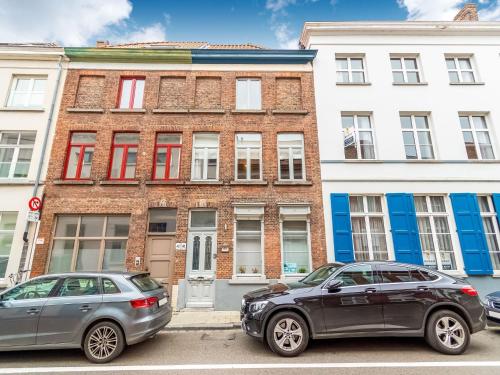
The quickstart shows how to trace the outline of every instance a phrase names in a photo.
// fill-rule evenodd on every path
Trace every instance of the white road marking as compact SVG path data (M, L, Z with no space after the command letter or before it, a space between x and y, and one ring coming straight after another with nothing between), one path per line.
M406 368L459 367L500 367L500 361L458 361L450 362L442 361L440 362L377 362L355 363L278 363L256 364L210 364L162 365L123 365L119 366L113 365L80 366L76 367L44 367L22 368L6 368L0 369L0 374L54 373L93 372L145 371L181 371L206 370L204 371L217 370L250 369L310 369L351 368Z

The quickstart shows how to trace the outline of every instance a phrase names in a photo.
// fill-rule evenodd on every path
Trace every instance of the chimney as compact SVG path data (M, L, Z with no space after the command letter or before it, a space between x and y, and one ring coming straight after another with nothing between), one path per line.
M97 40L96 43L96 47L99 48L104 48L108 46L109 46L109 41Z
M479 21L477 9L477 7L475 3L466 3L463 8L459 11L457 15L455 16L454 21Z

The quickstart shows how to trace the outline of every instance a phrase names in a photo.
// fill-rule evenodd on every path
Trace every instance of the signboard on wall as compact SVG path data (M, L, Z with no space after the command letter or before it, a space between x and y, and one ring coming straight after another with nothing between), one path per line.
M285 263L284 266L284 272L285 274L290 273L297 273L297 264L295 263Z

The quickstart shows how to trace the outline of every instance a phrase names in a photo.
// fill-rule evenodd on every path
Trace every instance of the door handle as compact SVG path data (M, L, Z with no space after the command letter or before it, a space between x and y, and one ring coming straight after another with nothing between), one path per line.
M92 309L93 308L88 305L84 305L80 307L80 309L82 312L86 312Z
M365 291L367 293L374 293L378 290L375 288L366 288Z
M425 291L429 290L429 287L425 286L419 286L418 285L417 290L421 291Z
M39 313L40 311L40 309L36 308L31 308L27 310L27 314L31 315L35 315Z

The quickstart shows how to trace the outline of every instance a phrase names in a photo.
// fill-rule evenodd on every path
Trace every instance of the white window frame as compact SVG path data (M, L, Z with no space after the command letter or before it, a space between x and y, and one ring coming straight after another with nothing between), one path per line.
M394 69L392 66L392 61L390 61L391 65L391 70L393 74L393 84L418 84L422 83L422 79L421 68L418 56L405 55L403 56L397 56L391 55L389 60L399 60L402 68L400 69ZM409 72L413 73L417 73L418 78L418 82L408 82L408 74ZM416 65L416 69L408 69L405 64L405 60L415 60ZM394 73L402 73L403 75L404 82L396 82L394 79Z
M500 231L498 218L497 216L498 214L495 209L491 195L479 195L478 198L483 197L487 199L488 208L488 212L481 210L481 206L479 204L481 218L490 218L493 223L493 228L494 232L491 233L486 231L486 229L483 224L483 229L485 233L486 237L490 234L495 236L500 245ZM495 263L491 259L493 270L495 275L500 275L500 268L498 269L495 268ZM491 258L493 254L498 252L491 250L488 245L488 252Z
M432 126L430 116L428 113L421 113L423 114L415 113L400 113L400 124L401 134L403 138L403 144L405 159L408 160L437 160L436 150L432 132ZM403 133L405 132L412 132L414 137L416 150L417 154L417 159L411 159L407 158L406 152ZM421 145L418 136L418 132L428 132L431 143L430 145L432 149L433 158L422 159L421 146L430 146L428 145ZM416 124L415 117L425 117L428 127L427 129L423 129L417 128ZM402 127L401 120L402 117L410 117L412 128L410 129Z
M236 78L236 97L235 106L236 110L262 110L262 84L260 78ZM251 104L251 97L250 82L259 82L259 95L257 100L258 104L254 108ZM238 107L238 102L239 92L238 88L239 82L245 83L246 99L246 103L244 103L242 107Z
M353 117L354 125L354 134L356 146L357 159L349 159L345 158L345 145L344 148L344 156L345 160L377 160L377 154L375 136L372 114L370 113L364 113L360 112L356 113L343 112L341 115L341 123L343 117ZM361 147L359 134L360 130L362 132L370 132L371 134L373 144L374 156L373 158L363 158L361 152ZM358 122L358 117L368 117L370 125L370 129L359 129ZM344 129L342 129L344 136L344 140L346 135Z
M358 218L360 217L364 218L365 228L368 242L369 260L375 260L374 257L372 239L371 234L372 236L369 220L371 217L375 217L382 218L384 226L384 232L386 244L387 254L387 260L392 260L392 252L389 245L389 228L385 212L384 197L383 195L361 194L353 194L348 197L362 197L363 203L363 212L354 212L350 211L351 221L351 229L352 227L352 217ZM367 199L369 196L374 197L380 198L382 212L369 212ZM353 245L354 243L354 231L352 231L353 239ZM354 246L353 248L354 255L356 259L356 256Z
M197 132L193 134L193 139L191 171L191 181L219 181L220 156L220 133L209 133ZM217 140L218 144L217 147L199 146L195 146L196 135L208 135L208 134L217 136ZM217 154L216 177L213 179L208 179L208 151L217 149ZM195 150L204 150L203 155L203 175L201 179L196 179L194 175L195 171Z
M246 279L252 279L250 280L260 279L265 280L265 262L264 239L264 218L263 214L258 214L254 215L240 214L235 214L234 218L233 227L234 228L233 243L234 254L233 259L233 279L237 280ZM237 259L237 241L238 237L237 224L238 221L244 221L247 220L260 221L260 254L262 266L262 272L258 273L240 273L237 264L236 257ZM249 207L250 209L253 208L263 209L263 207Z
M306 221L307 237L307 241L309 261L310 273L313 269L312 254L311 238L310 217L309 213L310 209L309 206L302 206L290 207L286 206L280 208L280 241L281 263L281 275L280 279L285 281L291 279L298 280L302 278L307 274L299 273L294 273L284 274L284 250L283 221ZM283 208L284 209L298 210L298 214L294 214L282 213Z
M364 55L336 55L335 58L336 75L339 72L348 73L348 82L340 81L338 80L338 76L336 76L336 84L354 84L352 85L361 84L366 84L368 81L366 65L366 60ZM363 73L363 82L353 82L353 72L359 73L359 72ZM353 59L362 61L362 69L353 69L351 61ZM339 69L337 65L337 60L347 60L347 69Z
M431 232L434 249L434 255L436 259L437 271L455 275L463 275L463 261L461 255L458 251L459 248L456 236L457 234L455 229L456 227L451 215L452 210L449 204L449 198L447 195L439 194L427 194L417 194L413 197L425 197L428 210L427 212L419 212L415 209L417 221L419 217L429 217L432 233ZM456 270L443 270L440 253L439 243L438 243L436 227L434 221L434 217L446 217L448 225L451 244L456 266ZM432 212L430 197L432 196L442 197L445 205L446 212ZM417 222L417 226L419 234L419 242L420 240L420 229ZM422 256L424 250L422 248Z
M0 180L5 179L25 179L29 177L30 173L31 164L33 159L33 152L36 141L36 131L0 131L0 140L3 134L18 134L17 144L0 144L0 149L9 149L14 148L14 151L11 162L8 177L0 177ZM30 164L28 168L28 175L25 177L14 177L15 170L18 160L20 149L32 149L32 155L30 160ZM35 137L33 144L29 145L25 144L21 145L20 142L20 138L23 133L29 133L34 135Z
M262 181L263 178L262 173L263 168L262 149L262 133L249 133L239 132L235 134L235 180L240 181ZM242 146L238 146L237 139L238 135L246 135L248 134L258 134L260 137L260 146L258 147ZM250 162L251 158L250 155L250 151L258 148L259 152L259 179L251 178L251 173ZM247 165L246 178L241 179L238 175L238 150L246 150L246 159Z
M191 232L204 232L202 231L211 232L215 232L217 231L218 221L218 210L214 208L191 208L193 209L189 209L188 222L188 231ZM195 212L200 212L202 211L206 211L215 212L215 226L211 227L192 227L191 224L192 213Z
M462 137L466 154L467 160L495 160L497 157L497 155L494 144L494 141L492 137L492 134L488 125L487 116L483 114L459 114L459 125L462 132ZM481 152L477 137L477 132L483 132L488 133L488 135L493 154L493 159L484 159ZM476 159L469 159L467 154L467 150L465 140L463 136L464 132L471 132L473 138L474 144L478 158ZM476 129L474 124L473 117L482 117L484 122L486 126L486 129ZM470 128L466 129L461 128L460 121L460 117L467 117L469 122Z
M7 107L32 108L39 108L43 107L43 103L40 105L35 106L30 104L32 94L43 94L45 99L48 77L46 76L31 76L15 75L12 79L9 95L7 103ZM13 106L12 103L14 94L19 92L15 90L17 83L21 79L26 80L30 80L29 87L26 91L22 91L22 93L27 94L24 104L20 106L19 105ZM41 91L33 91L35 80L46 80L45 86L45 90Z
M12 242L10 248L9 253L6 258L7 258L7 262L5 274L3 277L0 274L0 280L5 279L8 277L9 265L11 259L13 246L14 246L15 238L16 240L15 232L17 228L17 222L19 218L19 212L15 211L0 211L0 222L1 220L3 215L6 214L11 214L15 213L16 215L16 219L14 229L0 229L0 233L5 234L12 234Z
M285 132L283 133L278 133L277 138L278 163L278 177L279 181L306 181L305 153L304 144L304 133L296 132ZM293 150L299 147L287 146L280 146L280 141L279 139L280 135L284 135L286 134L299 134L301 137L301 149L302 171L302 178L295 178L295 175L293 165ZM289 156L288 154L289 162L289 170L290 178L284 180L281 175L280 160L280 149L288 150Z
M457 84L462 83L469 84L473 84L477 82L477 76L473 60L473 56L445 56L445 62L448 74L449 79L450 79L450 84ZM468 59L471 69L462 69L458 61L462 59ZM467 72L472 73L473 78L473 82L464 81L462 72ZM452 71L458 74L459 80L458 82L451 81L449 75ZM454 60L455 69L448 68L447 63L448 58Z

